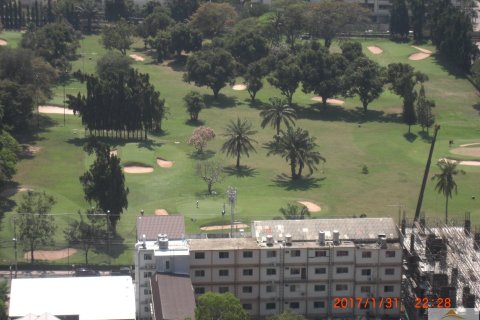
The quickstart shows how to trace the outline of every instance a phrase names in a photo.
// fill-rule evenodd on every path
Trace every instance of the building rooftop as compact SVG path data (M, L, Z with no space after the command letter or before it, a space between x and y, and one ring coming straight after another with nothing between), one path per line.
M252 236L259 241L265 241L266 235L272 235L275 240L283 240L286 234L292 235L292 241L309 241L318 240L318 231L324 231L326 240L332 240L334 230L339 231L340 240L349 240L357 242L371 242L377 240L379 233L385 234L388 241L399 241L399 232L392 218L344 218L342 219L316 219L294 220L273 220L253 221Z
M135 305L134 287L131 278L127 276L99 276L97 277L77 277L45 278L13 279L11 285L9 317L14 318L23 317L29 314L40 315L46 313L57 316L78 316L78 320L86 320L135 319L136 314Z
M164 274L158 273L152 277L151 288L152 286L152 293L153 309L155 314L154 319L183 320L187 318L194 319L195 315L195 301L193 289L190 277L186 276L171 274Z
M145 234L147 240L156 240L159 233L160 234L166 234L169 239L176 240L183 239L185 235L185 224L183 215L169 215L167 216L138 216L136 224L137 236L137 240L142 240L142 236Z
M192 239L188 240L189 245L191 251L198 250L216 250L239 249L246 249L244 250L253 249L258 249L259 247L256 240L252 238L219 238L217 239Z

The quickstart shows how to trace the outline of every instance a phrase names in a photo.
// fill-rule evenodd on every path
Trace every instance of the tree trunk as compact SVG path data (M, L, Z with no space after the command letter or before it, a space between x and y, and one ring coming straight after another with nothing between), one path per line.
M240 153L241 152L237 151L237 155L236 168L238 169L240 166Z
M367 114L368 103L366 102L362 102L363 107L365 115L366 114Z
M221 90L217 89L212 89L214 95L214 99L217 99L218 97L219 91Z
M411 125L408 125L408 134L412 133L411 132Z
M448 224L448 195L446 198L445 214L445 223Z
M290 164L291 168L291 173L292 179L296 179L297 175L296 174L296 161L292 160L291 160Z
M89 249L88 247L84 249L85 253L85 258L86 266L88 266L88 253Z
M213 183L211 180L207 182L208 192L211 196L212 193L212 187Z
M32 241L30 244L31 263L35 262L34 261L34 245Z
M322 96L322 102L325 109L327 106L327 98Z
M276 123L276 131L277 137L279 137L280 127L280 120L277 120Z
M332 41L331 39L327 38L325 38L324 43L324 44L327 49L330 48Z
M296 177L300 178L302 177L302 173L303 169L304 166L302 161L299 162L299 167L298 176Z

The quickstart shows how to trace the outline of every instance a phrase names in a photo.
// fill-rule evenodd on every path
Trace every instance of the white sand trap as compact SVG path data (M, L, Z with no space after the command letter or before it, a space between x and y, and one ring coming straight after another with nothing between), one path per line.
M35 250L34 253L34 259L37 260L58 260L66 258L73 255L77 252L77 249L71 248L64 248L66 249L58 250ZM30 260L30 251L28 251L24 253L24 259L29 260Z
M412 47L419 51L423 53L430 54L432 54L432 51L422 48L414 46L410 46Z
M473 147L469 148L455 148L450 150L451 153L460 155L476 157L480 157L480 147Z
M174 164L174 162L172 161L168 161L158 157L157 158L156 160L158 165L163 168L171 168Z
M151 167L137 166L125 166L124 168L124 172L127 173L133 173L137 174L142 173L150 173L154 171L155 170Z
M410 55L408 59L411 60L415 61L422 60L426 59L426 58L430 57L430 54L425 53L421 52L417 53L415 53Z
M55 114L64 114L64 110L65 110L65 114L71 115L75 114L73 112L73 110L66 108L55 106L39 106L38 109L40 113Z
M130 54L132 55L129 55L133 60L138 61L144 61L145 59L145 58L139 55L135 54Z
M117 156L118 154L118 150L116 149L114 149L110 151L110 156L114 156L112 155Z
M11 196L19 192L33 191L32 190L32 189L27 187L21 186L19 186L15 188L10 188L3 190L0 194L1 197L5 197L6 198Z
M169 215L168 211L164 209L156 209L155 211L155 215L162 216Z
M244 84L237 84L233 86L232 89L238 91L242 91L247 89L247 86Z
M333 105L343 105L345 102L343 100L335 99L327 99L327 103ZM322 102L322 97L320 96L316 96L312 98L311 99L311 100L319 102Z
M180 142L179 141L175 141L174 144L180 144Z
M230 229L231 227L231 225L214 225L216 226L211 226L201 227L200 229L204 231L215 230L223 230ZM245 224L234 224L234 229L244 228L248 228L249 226Z
M319 212L321 211L321 207L314 203L306 201L296 201L299 203L303 205L307 208L309 212Z
M42 148L38 146L26 145L22 145L22 150L20 151L20 155L23 156L33 156L39 153L41 149Z
M457 165L474 166L480 166L480 161L461 161L445 158L443 158L439 160L444 160L451 163L457 163Z
M0 46L4 46L8 45L8 42L6 40L2 39L0 39Z
M468 147L473 146L480 145L480 143L471 143L467 144L463 144L459 146L461 147Z
M367 47L369 51L373 54L377 55L383 53L383 50L380 48L376 46L369 46Z

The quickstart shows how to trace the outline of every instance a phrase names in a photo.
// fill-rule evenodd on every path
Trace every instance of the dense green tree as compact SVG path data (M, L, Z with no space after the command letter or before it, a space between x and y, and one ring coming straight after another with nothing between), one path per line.
M49 23L54 23L55 21L55 17L54 10L52 2L52 0L47 0L47 5L45 14L45 18L48 24Z
M106 0L104 5L105 15L105 19L109 21L118 21L122 19L128 19L132 16L134 9L134 5L133 0Z
M478 88L479 86L480 88L480 59L476 59L471 68L471 73L472 79Z
M18 155L19 147L17 142L7 131L0 132L0 187L10 180L16 172L16 164L18 160ZM0 113L0 120L1 118L1 112ZM1 120L0 123L1 126ZM1 106L0 110L1 111Z
M236 157L236 168L240 168L240 159L241 155L246 155L248 158L251 151L256 152L255 148L253 147L252 143L257 143L251 136L258 132L252 129L252 123L246 120L241 120L238 117L236 121L231 120L227 126L225 130L225 134L226 140L222 146L221 149L222 152L226 153L226 155L232 157Z
M300 206L297 204L288 203L286 207L283 207L279 209L280 212L286 220L301 220L305 219L305 216L310 218L310 213L306 207L304 206ZM284 317L278 317L278 319L284 319Z
M294 126L296 118L296 113L294 109L290 106L286 100L275 97L269 99L270 105L266 107L259 113L262 118L261 127L264 128L269 124L273 126L276 131L276 135L279 136L280 134L280 127L282 123L287 127Z
M75 30L79 30L81 26L80 21L80 16L78 11L76 8L77 4L77 0L57 0L54 4L54 12L56 16L58 16L60 21L64 21L69 23ZM33 25L35 18L35 12L32 7L31 14L31 20Z
M120 163L120 159L114 154L112 154L109 146L92 138L84 147L85 151L90 155L94 153L96 157L94 161L90 166L89 170L80 177L80 181L83 187L85 200L90 203L95 202L96 208L101 210L107 214L111 229L115 233L117 223L123 210L128 208L128 197L129 190L125 185L125 178Z
M379 97L383 91L383 87L385 83L384 75L385 71L381 68L379 64L365 57L361 57L353 62L347 71L348 76L347 77L347 95L358 95L363 106L364 112L367 113L368 104L370 103Z
M212 37L220 35L225 29L225 27L233 25L237 17L235 10L229 3L219 3L207 2L200 5L200 6L191 17L189 21L189 26L194 29L202 33L204 37L212 38Z
M80 211L78 211L79 216L79 220L75 220L69 224L67 228L64 231L65 240L71 245L78 246L84 251L85 257L85 264L88 265L88 254L92 248L101 244L107 239L107 231L105 227L105 220L104 216L105 214L94 209L90 209L84 214Z
M434 45L438 46L442 39L446 28L453 27L448 25L447 24L448 16L450 12L454 10L450 0L431 0L429 5L427 7L427 23L430 33L430 37Z
M300 37L305 31L307 24L306 14L307 10L305 2L301 1L287 1L283 7L283 11L280 30L285 35L287 44L289 45L291 50L295 50L295 44Z
M409 19L407 6L405 0L393 0L392 5L390 17L390 29L389 27L390 35L394 38L399 38L404 40L407 39L409 32Z
M431 179L436 181L435 190L439 193L443 194L446 200L445 209L445 223L448 224L448 202L449 198L452 198L452 194L453 192L457 193L457 185L453 177L461 173L465 173L462 171L457 169L457 162L453 160L441 159L437 164L441 172L436 174Z
M124 20L120 20L111 25L105 26L102 31L102 37L101 39L102 43L106 49L116 49L120 51L124 55L126 55L126 51L131 48L130 47L133 43L133 29L128 22Z
M347 61L352 62L360 58L366 57L365 56L362 50L362 46L360 42L356 41L350 41L346 42L343 42L340 46L340 47L342 51L342 55Z
M252 31L246 32L238 31L229 37L227 41L227 47L230 52L239 64L239 73L243 74L246 70L249 65L265 57L268 53L268 49L267 40L257 31Z
M0 80L0 105L2 109L2 114L1 119L4 128L10 131L16 131L18 132L28 127L28 123L32 116L34 104L34 92L27 87L25 87L18 83L8 80Z
M130 73L130 67L132 63L132 60L124 55L116 51L108 51L97 61L96 66L96 70L98 75L100 79L105 79L116 78L120 76L125 77Z
M370 22L369 16L370 14L369 10L362 7L358 4L339 1L324 1L311 4L308 9L309 14L307 20L309 32L314 36L323 38L325 47L329 48L333 40L339 33L351 30L363 30L364 25Z
M326 162L325 158L317 151L314 149L318 146L315 142L315 138L309 136L309 132L300 128L288 127L286 131L281 131L281 135L273 141L267 144L267 148L270 149L266 156L273 155L279 155L284 158L290 165L292 180L301 178L304 167L307 167L312 174L314 170L316 170L320 161Z
M248 320L249 318L247 312L243 309L239 299L230 293L218 294L220 293L207 292L199 297L197 301L197 306L195 310L195 320L219 320L223 319L228 320Z
M198 9L198 5L199 5L197 0L173 0L166 2L171 12L171 16L175 21L180 22L186 22L194 12Z
M270 75L267 79L270 84L280 90L280 91L287 99L289 105L292 105L293 96L299 85L301 80L302 74L297 57L291 54L283 52L284 53L280 52L280 54L274 53L269 56L273 61L273 70Z
M144 30L141 35L146 38L156 36L159 31L166 30L170 26L174 24L174 21L169 15L163 7L157 6L152 13L147 16L144 20L141 26Z
M151 40L149 42L150 46L154 49L155 49L157 57L157 62L160 63L169 56L172 51L171 44L172 46L172 37L170 32L166 31L159 31L155 37Z
M263 88L263 83L262 79L266 76L266 69L262 61L259 61L249 64L243 77L244 77L246 87L249 94L252 102L254 101L256 96L257 92Z
M171 49L177 56L181 55L182 51L187 53L200 50L202 45L202 39L201 34L196 31L189 28L187 24L183 23L178 23L169 29L171 40Z
M78 14L78 16L82 19L86 20L86 31L89 33L93 32L92 31L92 25L96 18L98 18L100 11L98 4L96 0L82 0L76 5L75 9Z
M403 120L409 127L409 134L411 126L416 123L415 107L414 106L417 96L415 89L415 84L425 82L429 78L424 74L414 70L414 68L408 64L396 63L388 64L387 75L387 80L390 85L390 90L401 97L403 100Z
M4 320L8 319L8 314L7 316L8 310L8 306L7 302L9 299L8 295L10 291L8 286L8 282L7 280L4 280L0 281L0 319Z
M411 13L411 23L413 31L414 40L419 41L423 39L423 29L425 24L426 14L425 0L408 0Z
M32 264L34 261L34 250L40 245L53 244L54 235L57 228L55 222L54 216L49 213L55 203L55 198L44 193L29 191L27 193L22 195L22 199L17 209L17 214L16 221L18 224L19 234L18 236L20 240L25 242L27 247L30 252L31 260Z
M183 99L188 113L189 113L191 122L192 121L197 121L200 111L205 108L205 103L203 97L199 92L195 91L191 91L185 95Z
M430 127L435 123L435 118L432 112L432 108L435 107L435 101L426 99L425 89L422 83L419 91L416 108L417 119L422 128L422 132L427 127L427 133Z
M183 77L185 81L189 83L193 82L198 86L205 86L211 88L216 99L220 90L228 84L233 84L235 77L235 63L231 54L224 49L214 48L206 50L202 50L194 53L188 58L186 66L186 72Z

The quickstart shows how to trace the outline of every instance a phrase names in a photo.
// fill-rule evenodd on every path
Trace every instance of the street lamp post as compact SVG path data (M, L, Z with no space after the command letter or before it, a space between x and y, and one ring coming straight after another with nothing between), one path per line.
M234 215L234 210L235 204L237 197L237 189L229 186L226 193L227 195L227 197L230 203L231 209L231 237L233 237L233 233Z
M66 84L68 72L68 70L65 70L63 74L63 99L64 117L64 127L66 123L66 104L65 106L66 100Z

